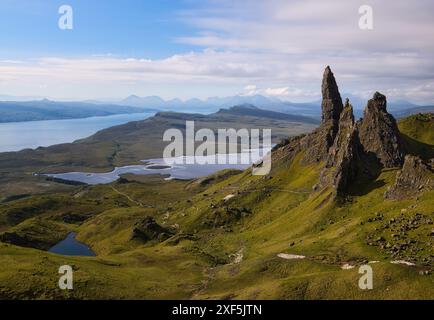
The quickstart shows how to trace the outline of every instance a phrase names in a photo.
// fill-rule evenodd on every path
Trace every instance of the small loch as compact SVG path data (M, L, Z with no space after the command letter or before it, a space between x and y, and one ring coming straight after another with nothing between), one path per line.
M48 250L51 253L68 256L97 256L86 244L82 243L75 239L76 235L76 232L70 232L66 238L58 243Z
M244 170L261 159L272 149L270 148L260 149L256 153L251 150L246 150L241 153L211 155L209 156L182 156L175 158L164 159L164 158L142 160L143 165L132 165L120 167L116 167L113 171L102 173L78 172L71 172L55 174L41 174L50 177L68 181L72 181L91 185L111 183L119 179L121 175L127 173L140 175L157 174L170 176L166 179L173 179L188 180L197 178L207 176L221 170L230 169ZM247 161L241 161L241 157L246 157Z

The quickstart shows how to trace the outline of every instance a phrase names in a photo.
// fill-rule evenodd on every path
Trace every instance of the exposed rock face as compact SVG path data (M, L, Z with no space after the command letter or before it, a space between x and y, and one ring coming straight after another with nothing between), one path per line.
M401 170L397 174L395 182L385 194L385 198L392 199L398 199L412 197L425 190L434 189L434 169L430 162L425 162L418 157L411 155L407 155L405 158L404 164Z
M325 70L323 75L322 86L322 122L325 123L332 120L336 125L340 117L340 115L343 109L342 99L341 98L335 78L329 66L327 66Z
M357 123L359 134L359 138L364 150L367 154L376 158L386 168L401 166L404 159L404 151L396 121L392 115L387 112L387 104L386 97L376 91L372 99L370 99L364 113L364 118Z
M136 224L132 232L131 239L139 239L145 241L156 240L161 241L165 240L171 236L171 231L159 225L152 217L148 216L141 221Z
M347 99L344 108L336 81L330 67L327 67L324 72L322 84L322 121L319 127L310 134L290 139L281 146L277 146L274 153L277 158L281 157L281 152L285 152L292 157L299 152L304 152L301 162L305 164L312 164L324 161L324 167L320 175L318 184L314 186L314 190L331 186L336 190L336 194L345 194L349 186L356 178L360 174L369 178L376 177L382 166L387 168L401 166L404 160L404 151L396 121L387 111L387 104L386 97L378 92L370 99L364 112L364 118L355 123L352 107ZM414 174L410 172L407 180Z
M338 130L339 128L339 121L343 106L342 101L336 81L332 72L329 66L327 66L323 74L322 87L322 121L320 125L312 134L308 135L301 140L301 149L305 150L305 155L303 161L306 163L312 163L326 160L329 148L332 146Z
M340 116L338 132L332 145L329 150L326 164L324 169L320 176L319 186L331 185L339 192L344 191L355 177L357 173L357 162L359 158L359 145L356 127L354 121L353 109L347 98L345 106Z

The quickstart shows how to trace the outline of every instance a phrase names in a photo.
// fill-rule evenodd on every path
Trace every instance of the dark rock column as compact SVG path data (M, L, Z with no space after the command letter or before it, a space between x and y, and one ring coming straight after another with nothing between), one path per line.
M325 167L320 176L318 187L332 186L336 189L338 193L344 192L352 181L353 181L357 173L357 162L359 159L359 150L360 148L354 118L352 107L347 99L345 106L340 116L338 127L338 131L333 144L330 148L329 151Z
M370 99L364 112L364 118L358 122L358 128L360 140L365 152L369 155L376 157L381 164L387 168L401 166L404 160L404 154L403 147L398 127L396 121L392 115L387 112L387 104L386 97L380 93L376 92L371 100Z
M311 134L307 136L301 141L302 149L306 151L303 161L305 163L312 163L326 160L329 148L332 146L339 128L339 121L343 106L342 101L335 78L329 66L328 65L324 71L321 90L322 92L322 121L319 127Z
M338 122L340 118L340 115L343 109L343 104L335 78L329 66L327 66L323 74L322 87L322 122L325 123L329 121Z

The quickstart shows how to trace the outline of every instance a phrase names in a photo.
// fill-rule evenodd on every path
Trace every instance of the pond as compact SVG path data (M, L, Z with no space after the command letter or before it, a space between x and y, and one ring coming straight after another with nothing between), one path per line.
M80 242L75 239L76 235L76 232L70 232L66 238L55 245L49 249L49 252L52 253L69 256L96 256L96 254L86 245Z
M188 180L206 176L225 169L230 169L245 170L263 157L271 149L260 149L258 154L254 153L250 154L250 150L243 151L243 153L233 154L222 154L217 157L227 157L228 163L203 164L205 159L217 156L196 156L194 162L189 164L188 157L184 156L179 157L182 164L167 164L167 158L141 160L146 164L140 165L132 165L120 167L116 167L113 171L102 173L80 172L72 172L56 174L44 174L50 177L68 181L73 181L91 185L102 184L107 184L116 181L123 174L128 174L126 173L141 175L158 174L169 177L166 179L175 179ZM239 158L242 154L251 156L247 164L240 163Z

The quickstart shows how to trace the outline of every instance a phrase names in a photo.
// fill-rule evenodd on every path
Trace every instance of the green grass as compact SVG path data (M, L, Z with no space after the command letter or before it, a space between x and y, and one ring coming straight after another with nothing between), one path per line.
M419 155L423 158L428 159L434 157L434 114L417 114L401 120L398 124L407 152L415 155Z
M57 298L98 299L323 299L434 299L434 275L420 275L421 271L432 270L432 265L423 260L433 255L431 231L433 224L425 223L407 232L406 239L415 241L417 253L404 252L417 263L414 267L390 264L396 257L378 246L369 245L368 236L383 237L392 243L394 230L381 228L389 219L412 219L417 213L434 221L434 191L428 191L415 198L396 200L385 200L383 194L395 180L397 169L382 170L375 181L357 180L353 186L354 190L346 200L334 201L334 191L328 188L315 192L311 189L317 182L322 164L307 166L301 164L303 152L291 157L275 157L269 177L252 176L250 169L243 172L220 172L208 178L192 182L184 181L165 181L156 176L143 177L127 175L119 182L104 186L73 187L67 191L15 200L0 205L0 224L3 231L16 231L46 243L51 243L70 230L78 231L78 239L88 244L97 253L97 257L63 257L36 249L0 244L0 298L48 299ZM147 216L152 216L160 225L177 229L177 235L163 242L144 243L130 238L134 224ZM75 290L68 292L57 289L58 267L64 264L74 265ZM371 265L374 272L374 289L365 291L358 288L358 266L372 260L380 261ZM285 260L276 256L280 253L305 254L305 260ZM342 270L341 266L346 263L356 265L354 269ZM76 215L82 217L81 221L64 220ZM229 195L235 195L228 200L224 199ZM381 213L382 220L375 219Z

